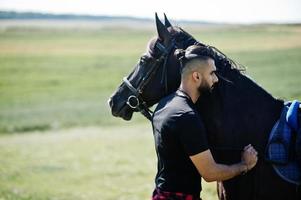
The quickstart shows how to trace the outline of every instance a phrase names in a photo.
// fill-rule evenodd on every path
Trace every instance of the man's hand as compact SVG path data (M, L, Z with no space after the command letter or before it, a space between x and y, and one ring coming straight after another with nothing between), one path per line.
M209 149L192 156L190 156L190 158L200 174L204 179L204 180L208 182L217 181L222 181L227 180L241 174L241 173L245 173L256 165L257 159L257 153L255 149L250 145L249 145L244 148L244 150L242 153L242 158L241 162L230 165L227 165L216 163Z
M256 164L258 159L257 156L257 152L250 143L249 145L245 146L243 151L242 154L242 161L247 167L247 168L246 172L253 168Z

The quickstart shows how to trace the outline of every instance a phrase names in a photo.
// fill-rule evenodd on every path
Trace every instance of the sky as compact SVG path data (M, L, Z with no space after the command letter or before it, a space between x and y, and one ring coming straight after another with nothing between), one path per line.
M60 14L77 14L100 15L131 16L136 17L153 18L156 11L162 16L164 11L170 18L176 20L189 20L215 22L238 23L264 23L268 22L277 23L292 23L301 22L301 0L214 0L147 0L149 1L141 0L0 0L0 10L21 11L27 11L42 12Z

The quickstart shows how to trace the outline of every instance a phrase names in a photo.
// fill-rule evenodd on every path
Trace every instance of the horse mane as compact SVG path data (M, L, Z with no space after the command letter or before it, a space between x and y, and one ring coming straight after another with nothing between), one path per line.
M187 47L194 44L210 47L208 48L213 51L212 52L216 61L227 69L230 70L234 70L240 73L245 74L247 68L243 65L225 55L224 53L217 48L197 41L193 36L188 33L179 26L172 26L167 29L173 38L178 38L175 40L187 39L190 45L186 45ZM157 57L157 53L155 47L157 41L161 39L156 36L154 36L148 43L146 47L146 52L145 54L150 57L155 58Z
M217 48L213 46L207 45L207 46L213 50L216 56L216 59L222 62L224 66L229 68L229 69L238 71L239 73L243 73L243 75L246 71L246 67L238 62L236 61L235 61L227 56L221 51Z

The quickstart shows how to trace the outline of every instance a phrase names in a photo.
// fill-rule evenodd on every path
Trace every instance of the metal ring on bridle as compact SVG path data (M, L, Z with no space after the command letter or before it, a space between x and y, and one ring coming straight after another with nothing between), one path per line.
M139 108L138 107L140 103L139 100L136 96L132 95L130 97L129 95L127 102L126 102L128 106L132 108L133 109ZM134 102L134 106L133 104Z

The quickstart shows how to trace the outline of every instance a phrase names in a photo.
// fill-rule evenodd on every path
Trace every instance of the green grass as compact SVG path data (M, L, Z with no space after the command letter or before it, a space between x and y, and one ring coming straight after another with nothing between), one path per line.
M136 63L138 58L143 51L142 43L146 43L151 34L141 31L124 33L118 30L112 31L83 31L75 32L68 30L53 32L33 29L29 31L15 30L9 30L0 34L0 128L0 132L11 132L49 129L55 127L64 127L90 125L101 125L114 123L118 120L109 117L109 109L106 102L122 79Z
M0 171L0 199L11 200L21 200L76 199L80 200L83 199L108 200L127 199L134 200L149 199L154 188L154 181L156 166L156 161L151 126L143 123L139 125L131 125L118 127L90 128L83 128L52 132L20 134L4 135L0 136L0 156L1 160ZM207 199L212 199L215 195L215 184L204 184L204 197L212 197Z
M132 29L119 29L115 28L94 30L82 30L62 29L13 28L0 31L0 133L55 129L78 126L85 126L123 124L122 120L111 117L107 102L108 98L121 82L122 77L127 75L133 68L145 49L147 42L155 33L155 31ZM301 26L273 26L244 26L202 29L192 28L186 30L199 40L217 47L248 68L248 73L260 84L275 96L287 99L301 99L300 79L301 69ZM134 119L135 123L145 120L139 115L135 115Z

